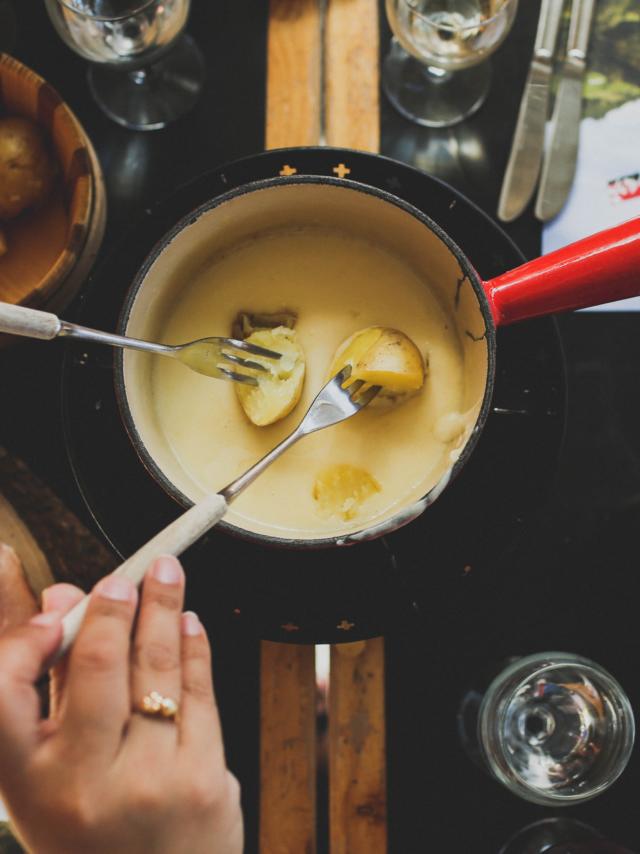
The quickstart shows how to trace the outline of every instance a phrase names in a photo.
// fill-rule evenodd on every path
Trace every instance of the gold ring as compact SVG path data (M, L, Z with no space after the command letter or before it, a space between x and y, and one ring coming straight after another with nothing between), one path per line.
M178 703L173 699L169 697L165 697L155 690L144 696L139 705L135 706L133 710L143 715L151 717L159 717L174 722L178 714L179 708Z

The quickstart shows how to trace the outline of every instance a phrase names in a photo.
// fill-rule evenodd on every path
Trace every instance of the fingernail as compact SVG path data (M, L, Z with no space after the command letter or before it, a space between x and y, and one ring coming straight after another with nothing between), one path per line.
M56 611L51 611L46 613L40 613L36 615L29 620L29 624L44 627L49 627L59 622L61 617L60 613Z
M97 594L105 598L117 601L131 601L135 594L135 588L132 582L127 578L121 576L109 575L104 578L96 585L94 589Z
M181 623L182 633L187 636L198 636L203 630L202 625L197 615L191 611L182 613Z
M183 576L183 572L180 563L175 557L167 555L159 557L154 563L151 570L151 574L154 579L165 584L179 584Z

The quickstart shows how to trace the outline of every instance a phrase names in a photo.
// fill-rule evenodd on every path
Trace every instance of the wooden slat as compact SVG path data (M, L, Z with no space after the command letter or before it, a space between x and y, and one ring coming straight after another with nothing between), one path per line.
M332 647L329 698L329 805L331 854L384 854L387 850L385 701L384 694L384 639L379 638L369 641ZM377 0L328 0L324 42L325 56L325 134L327 144L377 152L380 144L379 115L379 24Z
M385 732L384 679L384 639L377 638L364 642L333 646L331 653L331 674L329 694L329 790L330 854L383 854L387 849Z
M377 0L328 0L324 42L325 48L325 128L327 144L377 152L380 144L379 115L379 24Z
M324 38L321 42L320 0L270 0L266 148L318 144L321 132L321 107L324 99L326 143L377 152L379 145L378 58L378 12L376 0L328 0ZM332 854L383 854L386 850L386 785L383 639L332 648L329 727L330 775L330 834ZM260 854L308 854L315 851L315 689L313 648L263 643L261 669L261 801ZM325 90L321 92L322 50L325 58Z
M261 728L260 751L260 854L316 854L316 761L315 672L314 647L263 642L261 652Z
M316 739L314 647L263 642L261 652L260 811L259 845L261 854L313 854L316 850ZM321 127L321 54L322 50L320 0L270 0L268 41L267 98L265 147L269 149L290 146L314 145L319 142Z
M321 129L321 55L322 49L320 7L320 0L270 0L270 12L268 36L267 110L265 147L269 149L288 146L318 145Z

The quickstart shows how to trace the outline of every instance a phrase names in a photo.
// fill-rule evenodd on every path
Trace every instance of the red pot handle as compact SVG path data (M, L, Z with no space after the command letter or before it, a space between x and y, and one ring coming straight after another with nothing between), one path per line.
M496 325L504 325L523 319L620 300L640 294L640 216L608 230L600 232L520 266L483 284L491 307Z

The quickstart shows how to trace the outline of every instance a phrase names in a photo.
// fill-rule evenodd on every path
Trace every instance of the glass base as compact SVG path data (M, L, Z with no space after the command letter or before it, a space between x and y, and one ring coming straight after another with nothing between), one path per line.
M417 60L405 51L394 38L389 52L383 63L382 80L383 89L388 99L401 114L412 121L427 127L445 127L457 124L477 111L483 103L489 91L491 76L491 67L488 59L470 68L452 72L428 66Z
M515 794L534 803L551 806L574 804L591 799L610 787L624 770L631 755L635 732L634 717L628 698L618 683L603 669L591 661L569 653L549 652L518 659L501 672L486 689L478 713L478 742L488 768L496 778Z
M89 69L89 84L93 97L106 115L117 123L134 130L159 130L188 112L196 103L200 95L204 80L204 62L201 52L191 37L184 33L163 57L148 67L126 72L109 66L95 65Z

